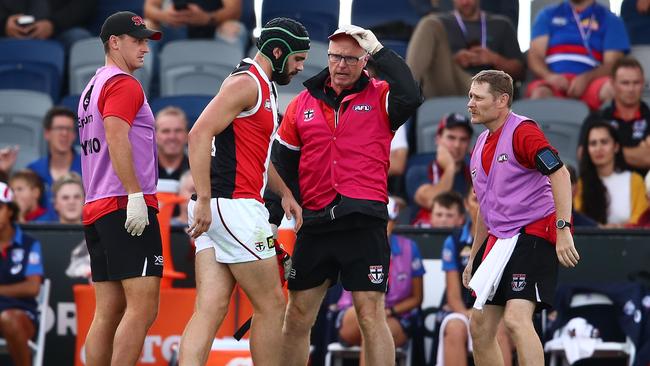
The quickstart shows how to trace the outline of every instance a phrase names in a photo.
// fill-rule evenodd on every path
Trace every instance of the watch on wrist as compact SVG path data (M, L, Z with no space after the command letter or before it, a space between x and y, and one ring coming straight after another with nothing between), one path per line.
M571 223L563 219L560 219L556 220L556 228L559 229L570 228L572 227Z

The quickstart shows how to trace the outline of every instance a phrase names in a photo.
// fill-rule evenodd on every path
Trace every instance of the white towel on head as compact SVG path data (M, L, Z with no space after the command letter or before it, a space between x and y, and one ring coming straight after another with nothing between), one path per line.
M504 239L498 239L478 268L470 281L469 286L476 294L476 300L473 307L481 311L486 301L492 300L497 289L503 274L504 269L510 258L513 252L520 234L519 233L512 237Z

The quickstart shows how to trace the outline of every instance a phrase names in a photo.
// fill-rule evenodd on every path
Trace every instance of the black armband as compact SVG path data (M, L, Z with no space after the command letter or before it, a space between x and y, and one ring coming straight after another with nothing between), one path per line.
M557 154L550 148L546 147L537 152L535 159L536 167L539 172L547 176L553 173L558 170L564 165Z

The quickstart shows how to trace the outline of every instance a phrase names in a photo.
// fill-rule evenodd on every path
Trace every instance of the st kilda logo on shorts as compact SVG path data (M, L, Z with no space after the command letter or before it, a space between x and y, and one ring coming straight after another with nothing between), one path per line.
M374 284L380 284L382 283L384 278L383 267L382 265L372 265L374 266L369 266L369 272L368 276L370 281Z
M526 274L514 274L512 275L512 279L511 286L513 291L518 292L522 291L525 287L526 283Z
M265 243L260 241L261 242L255 242L254 246L255 248L258 252L262 252L266 247Z
M303 120L306 122L310 121L314 118L315 114L314 110L312 109L308 109L303 112L304 116Z

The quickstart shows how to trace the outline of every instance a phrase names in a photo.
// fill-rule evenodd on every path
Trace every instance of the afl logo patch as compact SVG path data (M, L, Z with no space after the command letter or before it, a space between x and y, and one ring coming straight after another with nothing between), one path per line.
M353 110L357 112L368 112L372 109L370 105L364 104L358 104L360 105L355 105L353 106Z
M304 111L304 121L306 122L310 121L314 118L315 114L313 109L309 109Z
M509 161L508 160L508 155L504 153L505 154L500 154L497 158L497 162L501 163Z
M264 107L267 111L271 111L272 110L271 107L271 103L270 99L266 99L264 103Z

